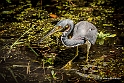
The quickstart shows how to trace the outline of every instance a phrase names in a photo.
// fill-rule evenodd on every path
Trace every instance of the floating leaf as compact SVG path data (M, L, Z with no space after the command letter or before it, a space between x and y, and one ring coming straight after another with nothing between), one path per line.
M98 38L100 38L104 39L108 37L115 37L116 35L116 34L104 33L101 31L102 32L98 33Z
M113 26L113 24L103 24L103 26Z
M112 34L107 37L115 37L116 35L117 34Z
M54 14L50 14L50 17L55 18L59 17L58 16Z

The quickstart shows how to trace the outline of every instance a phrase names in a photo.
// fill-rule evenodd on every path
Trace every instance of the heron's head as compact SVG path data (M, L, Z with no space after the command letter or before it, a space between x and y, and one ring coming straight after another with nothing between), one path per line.
M69 19L63 19L65 20L60 20L54 27L47 35L42 38L40 42L41 42L47 37L51 35L56 32L60 31L64 29L66 25L71 24L73 24L73 21Z

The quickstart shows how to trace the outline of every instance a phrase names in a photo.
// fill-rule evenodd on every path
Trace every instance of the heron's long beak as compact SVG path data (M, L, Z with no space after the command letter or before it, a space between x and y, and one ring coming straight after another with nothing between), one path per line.
M54 26L54 29L53 29L46 35L42 38L41 39L39 43L40 43L47 37L60 30L60 28L63 28L60 26Z

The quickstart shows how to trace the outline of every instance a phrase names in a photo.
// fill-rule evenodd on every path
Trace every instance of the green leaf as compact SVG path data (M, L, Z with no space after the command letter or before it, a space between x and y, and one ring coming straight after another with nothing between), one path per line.
M52 70L51 73L53 75L56 73Z
M21 44L25 42L16 42L15 45Z
M5 0L9 3L11 3L11 0Z
M104 39L100 39L99 41L99 45L103 45L104 43Z
M117 34L112 34L107 37L115 37L116 35Z
M104 39L108 37L115 37L117 35L115 34L106 33L106 34L101 31L102 32L98 33L98 38Z

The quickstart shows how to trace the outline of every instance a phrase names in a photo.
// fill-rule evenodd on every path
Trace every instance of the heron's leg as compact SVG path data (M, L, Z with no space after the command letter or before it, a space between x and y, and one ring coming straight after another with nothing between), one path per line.
M78 45L76 48L76 53L75 57L70 61L73 61L78 55Z
M88 56L89 58L88 54L89 56L89 52L91 45L91 43L87 40L85 44L87 45L87 51L86 62L88 62Z
M76 54L74 58L69 61L66 65L62 67L62 69L67 68L65 69L70 69L72 65L72 61L78 56L78 45L76 48Z

